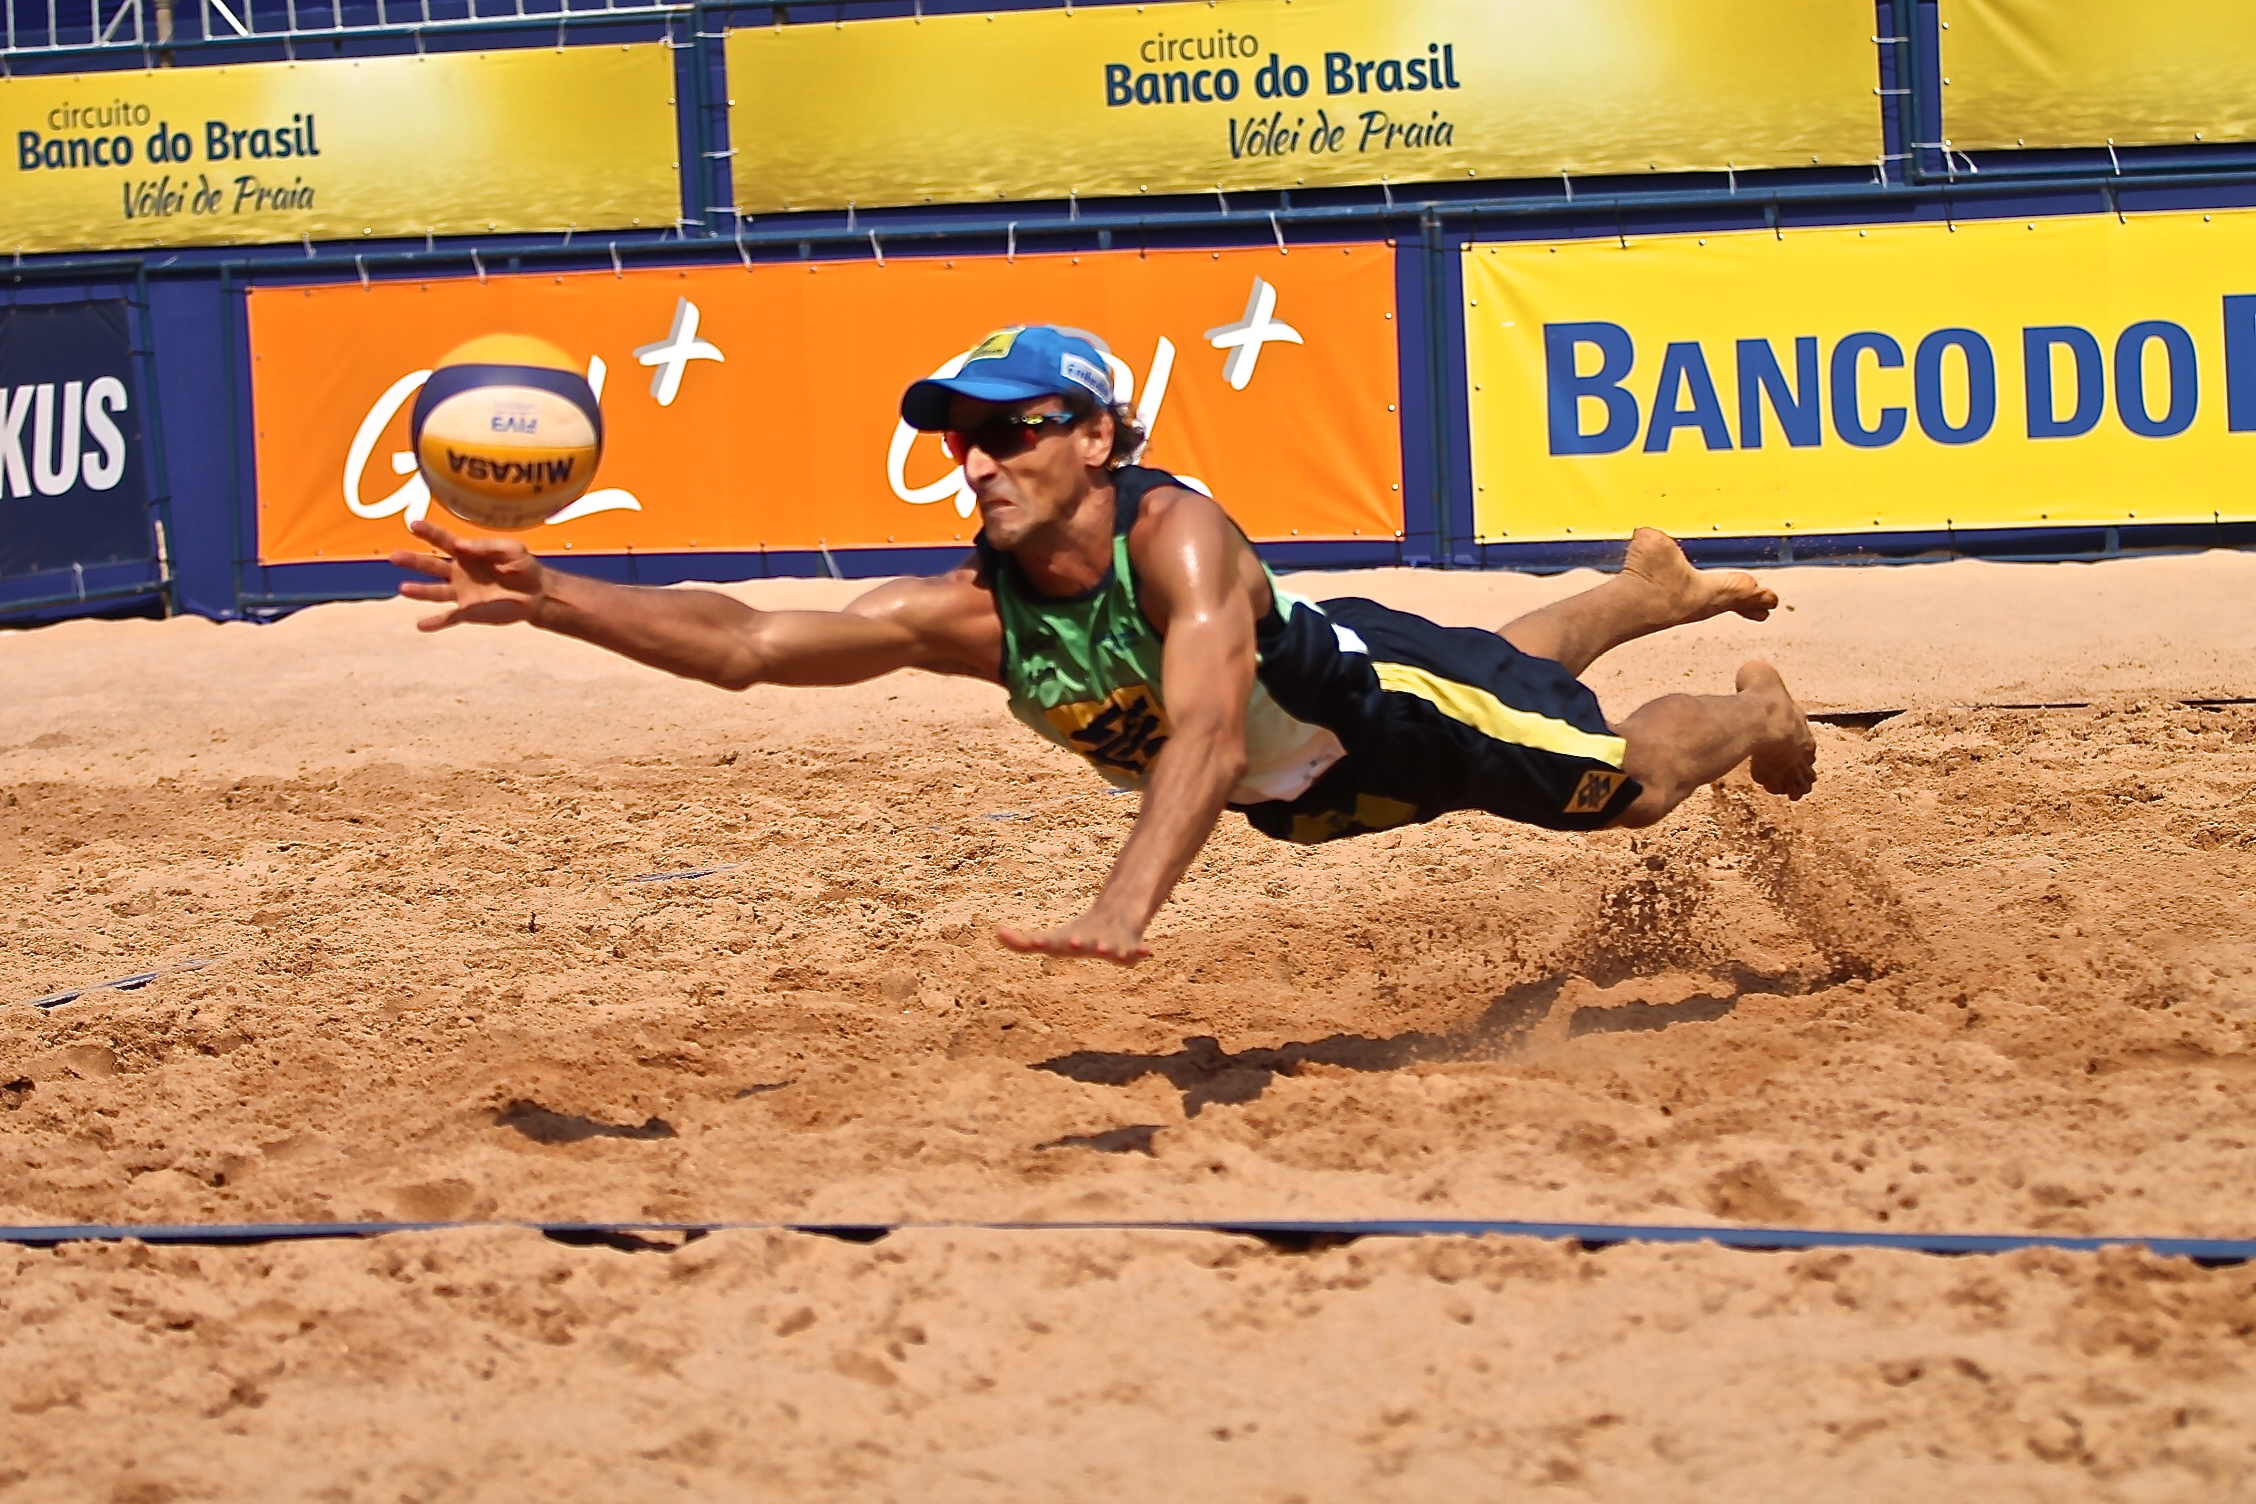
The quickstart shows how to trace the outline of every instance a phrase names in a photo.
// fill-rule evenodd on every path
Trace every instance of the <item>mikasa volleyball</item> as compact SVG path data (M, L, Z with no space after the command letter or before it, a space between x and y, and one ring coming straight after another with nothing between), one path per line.
M569 355L547 342L527 336L489 335L464 343L442 359L420 391L411 415L411 442L421 473L435 499L461 519L489 529L512 531L534 527L578 498L591 484L600 456L604 431L598 398Z

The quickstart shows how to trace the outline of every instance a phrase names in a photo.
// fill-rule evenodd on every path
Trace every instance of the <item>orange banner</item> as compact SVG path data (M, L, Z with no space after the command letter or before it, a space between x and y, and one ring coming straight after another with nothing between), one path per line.
M585 361L604 405L607 447L591 493L525 537L538 552L733 552L968 543L978 527L969 496L936 440L898 423L898 399L909 382L942 370L996 326L1047 321L1089 330L1109 346L1117 388L1147 418L1153 437L1146 459L1208 489L1257 540L1396 537L1402 521L1393 253L1380 246L1178 251L714 267L255 290L249 303L261 563L378 558L405 541L404 524L434 505L414 471L405 432L414 395L435 360L464 340L493 331L539 335Z

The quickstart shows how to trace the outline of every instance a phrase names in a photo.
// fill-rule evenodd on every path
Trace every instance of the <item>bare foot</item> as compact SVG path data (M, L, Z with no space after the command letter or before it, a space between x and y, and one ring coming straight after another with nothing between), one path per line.
M1693 567L1676 541L1658 528L1638 528L1634 533L1623 562L1623 573L1648 581L1661 595L1669 625L1683 625L1732 611L1754 621L1763 621L1779 603L1778 596L1744 571L1703 572Z
M1817 746L1805 716L1793 700L1778 672L1768 663L1753 661L1742 666L1736 676L1736 687L1740 694L1759 696L1771 701L1777 729L1753 750L1749 769L1760 788L1797 801L1814 787Z

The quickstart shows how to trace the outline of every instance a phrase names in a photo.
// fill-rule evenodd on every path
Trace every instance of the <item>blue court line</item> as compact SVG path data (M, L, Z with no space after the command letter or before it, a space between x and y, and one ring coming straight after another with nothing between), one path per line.
M2032 1248L2087 1253L2111 1247L2132 1247L2212 1265L2256 1261L2256 1239L2206 1239L2134 1235L1964 1234L1757 1227L1466 1220L1229 1220L955 1221L876 1223L498 1221L249 1223L245 1224L68 1224L48 1226L0 1226L0 1243L44 1247L66 1242L138 1240L146 1243L222 1245L373 1237L397 1233L521 1227L568 1241L699 1236L722 1231L789 1231L869 1242L898 1231L1091 1232L1168 1231L1247 1236L1310 1246L1367 1237L1502 1236L1573 1242L1590 1249L1632 1244L1714 1244L1731 1249L1772 1252L1840 1248L1886 1250L1948 1256L1996 1254Z
M163 968L73 989L68 989L29 1000L28 1005L46 1010L57 1007L98 991L132 991L174 974L203 969L219 963L212 959L198 959Z
M687 880L738 870L745 864L731 863L721 865L677 871L648 873L627 877L626 882L639 884L645 883Z

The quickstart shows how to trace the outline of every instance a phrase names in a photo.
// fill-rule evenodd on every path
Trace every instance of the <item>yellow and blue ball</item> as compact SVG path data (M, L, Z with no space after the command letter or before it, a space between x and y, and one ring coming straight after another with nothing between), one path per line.
M421 473L435 499L456 516L483 528L510 531L532 528L576 500L591 485L603 443L603 422L596 394L569 356L548 342L527 336L490 334L461 345L443 358L419 392L411 416L410 439Z

